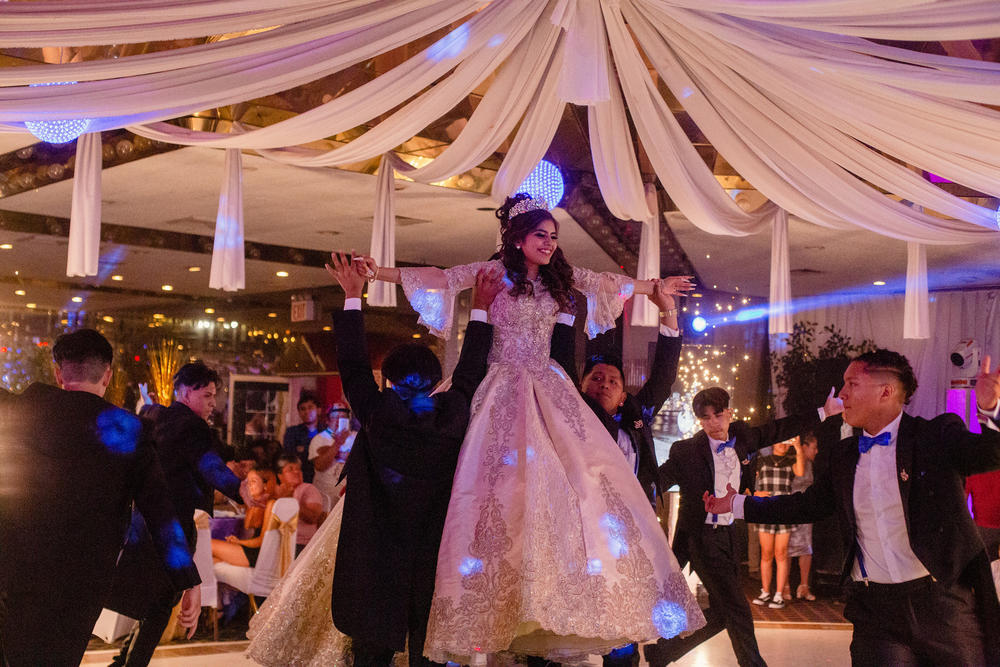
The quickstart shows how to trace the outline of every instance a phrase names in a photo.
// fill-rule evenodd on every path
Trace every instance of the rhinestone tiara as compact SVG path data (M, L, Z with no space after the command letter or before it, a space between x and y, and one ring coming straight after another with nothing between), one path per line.
M529 197L521 200L511 207L509 214L509 219L532 210L548 210L549 207L545 199L540 197L536 198Z

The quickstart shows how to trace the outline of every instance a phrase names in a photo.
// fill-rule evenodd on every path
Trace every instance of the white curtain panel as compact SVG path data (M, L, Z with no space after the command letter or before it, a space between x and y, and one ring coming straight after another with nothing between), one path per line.
M908 242L907 247L908 255L904 304L904 329L903 338L908 339L925 339L930 337L928 284L927 277L926 247L918 243Z
M83 135L78 139L75 164L67 259L67 277L98 275L100 243L102 183L102 145L100 132L91 132Z
M228 291L236 291L245 288L245 261L242 172L242 155L240 149L227 149L225 154L224 175L220 196L217 216L210 277L210 288Z
M643 218L636 278L642 280L659 279L661 275L660 258L660 226L662 217L659 211L658 200L655 185L650 183L644 186L645 201L644 205L648 214ZM636 295L632 310L632 325L653 327L659 325L659 308L644 295Z
M395 175L392 158L387 154L380 160L376 182L375 210L372 231L370 253L380 267L395 267L395 236L396 224L394 194L395 188ZM369 306L395 307L397 303L396 284L385 281L373 281L368 286L368 295L367 302Z
M953 372L948 356L953 346L960 340L975 339L982 347L982 352L998 359L1000 355L1000 290L968 290L930 293L929 309L929 338L909 339L905 337L903 312L905 308L904 294L879 297L867 295L837 295L808 300L804 307L794 313L794 320L816 322L820 328L831 323L856 343L870 338L879 346L900 352L908 358L917 374L919 387L906 411L910 414L930 418L945 411L946 392Z
M769 310L768 331L769 335L782 334L790 334L793 329L791 310L791 289L788 226L788 213L780 208L772 221L772 236L769 299Z

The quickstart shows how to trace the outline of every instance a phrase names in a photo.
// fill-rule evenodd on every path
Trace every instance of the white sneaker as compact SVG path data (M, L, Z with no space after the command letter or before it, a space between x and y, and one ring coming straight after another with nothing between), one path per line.
M771 594L762 590L760 594L755 598L752 601L753 604L761 606L767 604L771 599Z
M768 608L775 609L781 609L785 607L785 603L783 597L779 595L775 595L773 599L767 604Z

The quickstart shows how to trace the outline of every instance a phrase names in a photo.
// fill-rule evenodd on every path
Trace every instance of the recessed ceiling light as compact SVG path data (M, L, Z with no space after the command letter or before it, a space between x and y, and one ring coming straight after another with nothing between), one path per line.
M0 244L0 249L5 250L9 250L13 248L13 245L9 243L2 243L4 244Z
M689 296L696 298L701 298L703 295L700 293L693 293Z
M120 274L116 274L111 276L112 281L123 281L124 277Z
M207 314L213 314L215 313L215 309L210 307L206 308L205 308L204 312Z
M75 296L71 298L71 301L75 303L82 303L84 299L82 299L84 298L79 296Z
M282 271L277 271L275 275L278 277L288 277L289 273L286 271L280 270Z
M878 286L882 286L886 285L886 282L884 281L878 280L873 282L873 285Z
M110 315L106 315L102 317L102 321L110 323L114 322L114 318Z
M37 304L33 303L29 303L25 304L27 308L32 309L33 309L37 308Z
M273 312L269 312L267 316L270 318L275 318L277 317L277 313Z
M218 322L225 322L225 318L223 317L219 317L215 320Z
M326 325L322 327L323 332L324 331L331 331L332 329L332 327L328 325Z
M173 291L173 286L168 284L163 284L165 285L161 285L161 290L164 291Z
M161 313L153 313L153 318L158 320L162 319L165 319L165 315Z
M201 271L201 267L199 266L190 266L186 269L190 272L199 272Z
M413 335L412 333L412 338L417 339L421 338L423 336L419 333L414 333Z
M14 291L14 294L18 296L25 296L26 294L25 290L19 289Z

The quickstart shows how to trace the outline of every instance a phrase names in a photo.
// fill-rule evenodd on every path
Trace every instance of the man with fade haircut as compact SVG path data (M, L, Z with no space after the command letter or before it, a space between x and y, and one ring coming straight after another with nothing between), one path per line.
M0 608L0 662L15 667L74 667L80 663L111 586L115 564L128 530L132 502L143 512L150 527L154 559L173 595L186 591L180 619L185 628L196 622L200 607L196 592L200 581L171 501L155 451L140 419L102 399L111 378L112 347L98 331L83 329L59 337L53 347L56 379L61 388L35 382L20 395L0 401Z
M854 432L828 449L829 463L817 472L813 485L801 493L767 498L741 497L731 488L705 497L706 512L729 512L755 523L811 523L837 512L842 520L846 558L842 578L850 579L844 616L855 625L850 650L854 666L909 665L1000 665L997 631L1000 612L987 552L967 508L962 478L1000 468L1000 434L997 430L1000 390L1000 372L990 373L991 358L985 355L974 386L982 434L972 434L958 416L947 412L928 420L903 413L918 384L908 360L899 353L882 349L859 355L846 369L842 391L843 419Z

